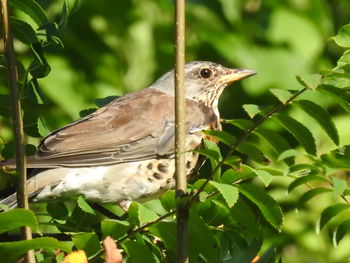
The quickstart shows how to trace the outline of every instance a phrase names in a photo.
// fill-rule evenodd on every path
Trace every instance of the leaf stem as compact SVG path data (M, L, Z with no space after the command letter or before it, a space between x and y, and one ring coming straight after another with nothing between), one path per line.
M1 0L1 10L3 30L4 36L3 36L5 52L5 56L7 67L7 72L8 84L10 91L13 123L16 143L16 163L17 173L19 174L18 181L17 197L18 201L18 206L29 210L26 182L27 179L26 170L25 147L24 140L23 124L21 112L21 105L18 84L18 74L16 64L16 60L14 48L13 37L9 21L8 2L7 0ZM30 227L22 227L22 238L25 240L32 240L32 233ZM29 250L26 255L26 261L29 263L35 263L34 250Z

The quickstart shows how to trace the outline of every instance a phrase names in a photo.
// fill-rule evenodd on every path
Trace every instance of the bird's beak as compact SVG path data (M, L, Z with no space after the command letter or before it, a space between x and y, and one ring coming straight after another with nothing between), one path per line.
M254 70L246 69L231 69L230 72L229 72L221 77L220 80L225 83L228 84L251 76L256 74L258 73Z

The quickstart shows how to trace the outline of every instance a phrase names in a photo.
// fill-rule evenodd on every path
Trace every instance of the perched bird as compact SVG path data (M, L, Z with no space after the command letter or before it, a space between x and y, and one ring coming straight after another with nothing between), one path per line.
M82 195L89 200L105 203L117 203L154 198L166 190L175 187L174 174L175 170L174 151L175 125L174 102L174 70L166 73L148 88L131 93L116 99L89 115L75 122L53 132L42 140L35 155L27 158L28 167L35 168L34 175L27 182L30 201L44 201L57 198L67 198L71 196ZM224 89L229 84L257 73L253 70L239 69L230 69L212 62L194 61L185 65L186 129L186 172L189 176L198 164L198 154L190 150L199 149L205 136L201 131L206 130L221 130L221 126L219 121L218 100ZM11 207L16 206L16 195L14 194L1 201ZM0 165L14 168L14 160L5 160Z

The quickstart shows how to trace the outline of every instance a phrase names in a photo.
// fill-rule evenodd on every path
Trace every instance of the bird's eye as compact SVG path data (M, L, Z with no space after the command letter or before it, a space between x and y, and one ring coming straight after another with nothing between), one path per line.
M204 78L208 78L211 77L212 73L213 72L209 69L207 68L205 68L200 71L200 76Z

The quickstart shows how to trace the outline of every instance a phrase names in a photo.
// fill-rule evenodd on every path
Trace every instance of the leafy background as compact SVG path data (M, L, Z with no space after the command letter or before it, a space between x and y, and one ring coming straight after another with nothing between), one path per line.
M214 177L205 190L202 202L195 205L190 220L190 225L198 226L197 232L191 232L191 262L249 262L256 254L265 255L265 263L281 257L284 262L348 262L350 239L345 234L350 227L347 194L350 148L339 148L350 144L349 123L349 52L349 25L334 39L330 39L341 27L349 22L350 4L348 0L329 1L321 0L244 0L186 1L186 60L211 60L227 66L256 69L259 74L227 89L220 102L221 117L230 120L224 126L234 140L239 138L251 120L256 121L274 105L278 105L307 84L308 88L292 106L285 107L283 112L266 121L238 150L222 170L223 175ZM173 3L167 0L103 1L36 1L10 2L16 39L15 45L18 59L24 111L24 121L29 153L33 153L40 137L86 114L96 107L104 104L107 96L118 96L147 86L173 66ZM49 204L46 211L44 206L35 205L41 232L84 232L74 236L68 247L85 250L88 256L97 262L101 261L99 239L108 234L119 240L131 229L154 220L174 208L170 191L160 200L145 204L133 204L127 215L115 207L108 207L121 220L107 219L95 211L81 198L70 204L59 202ZM138 254L152 262L174 262L173 222L153 224L148 230L120 242L131 262L138 262ZM14 155L5 72L3 67L0 77L0 145L4 159ZM214 164L221 160L219 150L224 155L228 148L223 142L219 149L209 144L205 153ZM7 193L14 176L3 173L0 182L0 189ZM47 254L37 254L38 262L58 257L48 248ZM209 162L198 178L204 178L211 173ZM153 236L161 237L161 244L154 244ZM237 183L240 177L245 182L232 186L224 183ZM193 184L192 189L198 189L202 180ZM295 75L301 75L302 85L296 80ZM221 140L228 135L218 134ZM341 149L324 156L337 148Z

